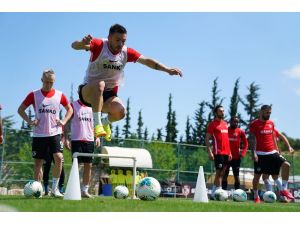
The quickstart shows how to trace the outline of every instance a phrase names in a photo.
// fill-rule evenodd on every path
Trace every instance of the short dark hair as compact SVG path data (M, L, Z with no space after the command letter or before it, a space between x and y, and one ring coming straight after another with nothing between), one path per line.
M265 110L269 110L272 109L272 105L265 105L261 106L261 110L260 108L261 111Z
M219 105L215 106L215 107L213 111L215 114L216 114L219 108L223 108L223 106L222 105Z
M111 35L115 33L126 34L127 34L127 32L126 28L119 24L115 24L111 26L109 30L109 35Z
M236 119L240 120L239 116L232 116L230 119L230 121L234 121L232 120Z

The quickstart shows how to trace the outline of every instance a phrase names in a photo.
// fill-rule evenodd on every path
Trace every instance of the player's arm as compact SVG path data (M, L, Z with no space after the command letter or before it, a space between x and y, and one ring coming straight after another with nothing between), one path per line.
M138 58L137 62L138 62L149 67L153 69L162 71L168 73L170 75L177 75L181 77L182 77L182 71L180 69L176 68L172 68L168 67L161 63L151 58L146 57L142 55Z
M73 109L70 104L68 104L65 106L64 107L66 111L65 118L64 116L63 120L60 121L60 124L64 126L69 121L73 114Z
M280 132L278 130L278 136L285 144L288 148L290 153L293 153L294 151L294 150L291 146L288 140L285 136L286 135L284 135Z
M214 160L214 156L211 149L210 144L210 139L212 138L212 134L208 133L206 133L205 142L209 158L211 159L209 160Z
M18 111L18 113L24 121L28 123L28 124L32 126L36 126L38 124L38 120L34 120L32 121L28 116L25 111L26 110L28 106L27 106L23 103L19 106Z
M258 161L258 158L256 152L255 153L256 147L256 140L255 136L251 131L248 138L249 142L249 148L251 151L252 155L252 159L256 162Z
M241 132L241 140L243 144L243 148L240 154L242 158L243 157L247 154L246 153L248 148L248 141L246 137L245 132Z
M92 36L90 35L85 36L82 40L78 41L74 41L71 46L72 46L73 49L78 50L84 50L89 51L90 49L90 43L92 39Z

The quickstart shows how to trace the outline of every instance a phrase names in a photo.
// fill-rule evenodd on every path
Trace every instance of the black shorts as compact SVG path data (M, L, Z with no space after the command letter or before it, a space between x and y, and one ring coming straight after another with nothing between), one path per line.
M254 170L256 174L262 174L275 175L279 175L279 173L282 163L285 163L283 162L287 161L283 156L276 152L276 153L268 155L258 155L258 162L254 162Z
M47 137L33 137L32 140L32 157L36 159L42 159L46 160L49 154L52 154L62 152L61 147L61 143L60 145L61 140L61 136L59 133L58 135Z
M117 92L116 90L118 89L111 89L107 90L104 90L103 95L103 102L105 102L111 97L117 97ZM79 85L78 89L78 93L80 101L87 106L91 107L91 104L87 102L83 99L82 92L82 88L87 84L82 84L80 85Z
M92 141L71 141L71 145L72 153L73 155L75 152L84 153L93 153L94 151L94 142ZM78 159L78 163L92 163L92 157L80 157L79 155Z
M241 163L241 159L233 159L230 161L228 161L228 165L226 171L226 173L229 173L230 167L232 167L233 175L235 176L239 176L240 165Z
M218 170L222 170L226 168L228 163L228 155L214 155L215 169Z

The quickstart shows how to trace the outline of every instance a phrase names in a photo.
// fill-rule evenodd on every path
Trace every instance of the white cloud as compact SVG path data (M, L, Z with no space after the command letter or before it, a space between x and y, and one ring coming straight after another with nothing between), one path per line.
M284 71L283 70L283 74L291 78L296 79L300 79L300 64L296 65L295 65L289 69L288 69Z

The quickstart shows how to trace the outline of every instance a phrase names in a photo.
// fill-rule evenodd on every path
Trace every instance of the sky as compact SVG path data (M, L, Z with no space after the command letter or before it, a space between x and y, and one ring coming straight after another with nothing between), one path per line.
M228 116L228 108L235 80L240 77L240 94L243 98L248 93L247 88L254 81L260 88L260 103L273 104L273 112L272 117L278 129L295 138L300 138L297 119L300 107L299 101L300 95L300 47L298 43L300 39L300 13L240 13L220 12L210 13L206 12L186 13L140 13L136 12L112 13L99 12L95 13L0 13L1 36L0 69L1 78L0 87L0 102L3 106L2 117L12 115L17 122L16 128L20 128L21 120L17 113L17 109L28 93L41 87L41 74L44 69L51 68L56 72L55 88L64 92L70 98L72 83L75 99L78 85L82 83L89 60L89 52L73 50L70 46L73 41L81 39L87 33L98 38L107 37L109 27L117 22L127 27L128 35L126 45L149 57L153 58L168 66L180 68L183 72L183 77L170 76L163 72L153 70L139 63L128 63L125 68L125 81L118 94L124 103L130 98L131 114L131 131L136 133L138 112L142 109L142 116L150 137L160 128L165 129L169 93L173 95L173 108L177 115L179 134L184 136L187 116L193 118L199 103L204 100L210 101L213 81L217 76L221 97L225 98L223 105ZM239 105L239 111L244 114L243 106ZM114 123L122 127L125 121Z

